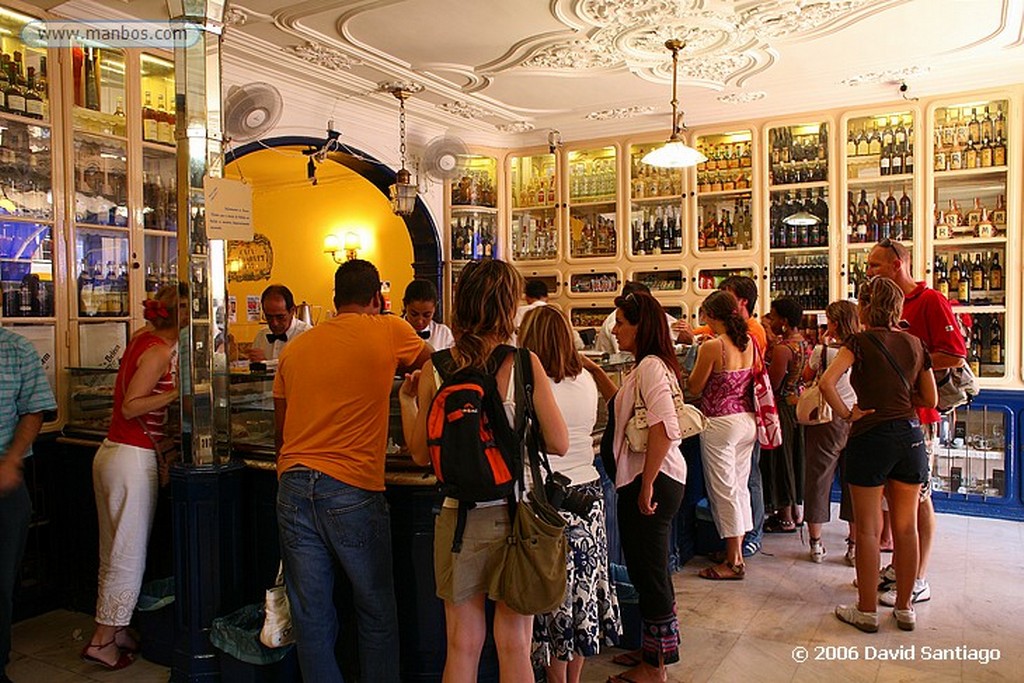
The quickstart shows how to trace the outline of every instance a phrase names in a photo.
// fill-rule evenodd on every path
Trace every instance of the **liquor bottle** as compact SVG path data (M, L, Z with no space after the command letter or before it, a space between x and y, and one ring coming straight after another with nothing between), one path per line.
M1005 119L1001 105L997 103L996 106L996 115L993 122L993 133L992 137L995 139L1000 139L1005 137Z
M964 218L958 204L955 199L949 199L949 208L946 214L946 221L950 227L951 233L956 233L960 232L960 228L965 224Z
M8 55L0 53L0 111L9 111L6 104L6 92L10 82L8 72Z
M857 156L857 133L851 124L848 129L848 132L846 148L846 154L849 159Z
M912 174L914 171L914 144L912 140L908 140L903 158L903 173L908 174ZM937 168L936 170L941 170Z
M989 217L987 210L982 207L980 217L974 227L975 233L979 238L990 238L994 236L995 228Z
M980 202L980 198L974 196L973 206L966 214L965 224L969 226L975 226L980 222L983 210Z
M972 279L967 273L967 264L964 263L957 287L957 298L960 303L965 305L969 304L971 295L971 287Z
M28 67L27 71L28 73L26 85L24 92L25 102L26 116L37 119L44 119L44 112L43 101L36 88L34 67Z
M48 118L48 106L49 102L47 64L47 57L41 56L39 60L39 67L36 73L36 78L35 85L36 91L43 103L43 112L44 118Z
M981 372L980 367L982 357L984 352L981 337L980 330L976 329L972 335L973 339L972 338L970 357L969 363L972 371L976 376L980 376Z
M988 362L998 365L1004 363L1004 356L1002 327L997 317L994 317L990 326L990 332L988 348L989 353Z
M1001 133L997 133L992 146L992 166L1006 166L1006 143L1005 139Z
M87 47L85 51L84 66L84 79L83 79L85 107L91 110L100 111L100 106L98 80L99 76L98 71L98 52L96 48L91 47Z
M978 146L976 146L973 139L969 139L963 154L963 166L967 169L976 169L979 165L979 155Z
M979 291L987 289L986 284L987 277L981 258L981 252L976 252L971 271L971 286L972 290Z
M891 143L882 145L881 149L879 161L880 175L885 176L890 175L892 157L893 155L893 147Z
M961 147L965 146L970 137L969 130L969 120L964 112L960 111L957 123L955 139L959 142Z
M986 139L992 139L994 130L993 119L991 115L989 106L985 106L983 118L981 120L980 130L981 138Z
M949 271L949 290L951 295L956 295L959 290L960 282L962 278L962 273L958 254L954 254L952 262Z
M164 94L158 94L157 117L157 141L167 144L173 144L172 119L166 107L166 102Z
M7 66L8 83L5 88L6 108L11 114L22 116L26 116L26 105L25 94L18 81L17 73L13 62L9 62Z
M882 138L881 133L877 129L873 121L870 124L870 135L868 143L869 152L868 153L873 156L880 155L882 150Z
M948 170L954 171L963 169L963 149L961 145L959 133L954 138L953 145L948 152L947 157L947 162Z
M144 103L142 111L143 125L143 139L146 141L155 142L159 141L158 130L157 112L153 109L151 92L146 91L144 98Z
M949 299L950 287L950 281L946 271L944 260L940 257L938 257L936 265L936 288L945 298Z
M990 259L989 274L989 289L992 290L998 291L1003 289L1003 269L999 262L999 253L995 252Z
M868 124L865 124L859 132L856 142L856 157L867 156L871 153L870 152L871 131L868 127Z
M855 230L858 242L866 242L868 238L868 225L870 216L871 208L866 195L866 190L862 189L860 194L860 198L857 205L856 218L856 226Z
M971 117L968 123L968 139L973 141L980 140L981 136L981 123L977 116L977 112L976 108L972 108L971 113Z

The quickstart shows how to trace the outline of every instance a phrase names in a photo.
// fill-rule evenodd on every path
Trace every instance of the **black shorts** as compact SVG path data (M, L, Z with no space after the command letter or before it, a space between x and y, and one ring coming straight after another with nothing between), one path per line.
M929 481L929 461L923 433L918 420L894 420L875 426L866 432L849 438L847 443L846 480L848 484L867 487L883 486L890 479L911 484L922 484Z

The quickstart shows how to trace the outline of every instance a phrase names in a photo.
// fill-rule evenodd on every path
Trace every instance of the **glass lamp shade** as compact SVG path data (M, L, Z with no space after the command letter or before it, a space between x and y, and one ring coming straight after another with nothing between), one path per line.
M403 216L407 216L414 213L418 187L411 182L411 176L408 171L403 168L396 175L396 182L390 187L390 195L393 212L398 215Z
M693 167L708 160L707 157L699 151L686 145L681 140L670 140L660 147L649 152L642 159L643 163L657 167L666 168L678 168Z
M812 226L821 222L817 216L805 211L801 211L781 219L785 225L795 226Z

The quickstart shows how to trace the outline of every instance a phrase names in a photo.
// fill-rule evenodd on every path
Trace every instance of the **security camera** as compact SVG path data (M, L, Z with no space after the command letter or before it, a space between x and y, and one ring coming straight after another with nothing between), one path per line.
M549 153L554 154L561 143L560 132L554 129L549 131L548 135L548 139Z
M899 89L900 93L906 93L909 89L909 87L905 82L900 84Z

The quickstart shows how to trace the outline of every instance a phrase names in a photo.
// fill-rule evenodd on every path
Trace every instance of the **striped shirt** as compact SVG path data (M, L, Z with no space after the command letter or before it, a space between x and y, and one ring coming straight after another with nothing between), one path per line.
M23 415L47 411L56 410L57 406L52 390L44 373L40 359L30 341L8 329L0 328L0 455L5 454L11 443L19 420ZM30 446L24 455L29 456L32 451Z

